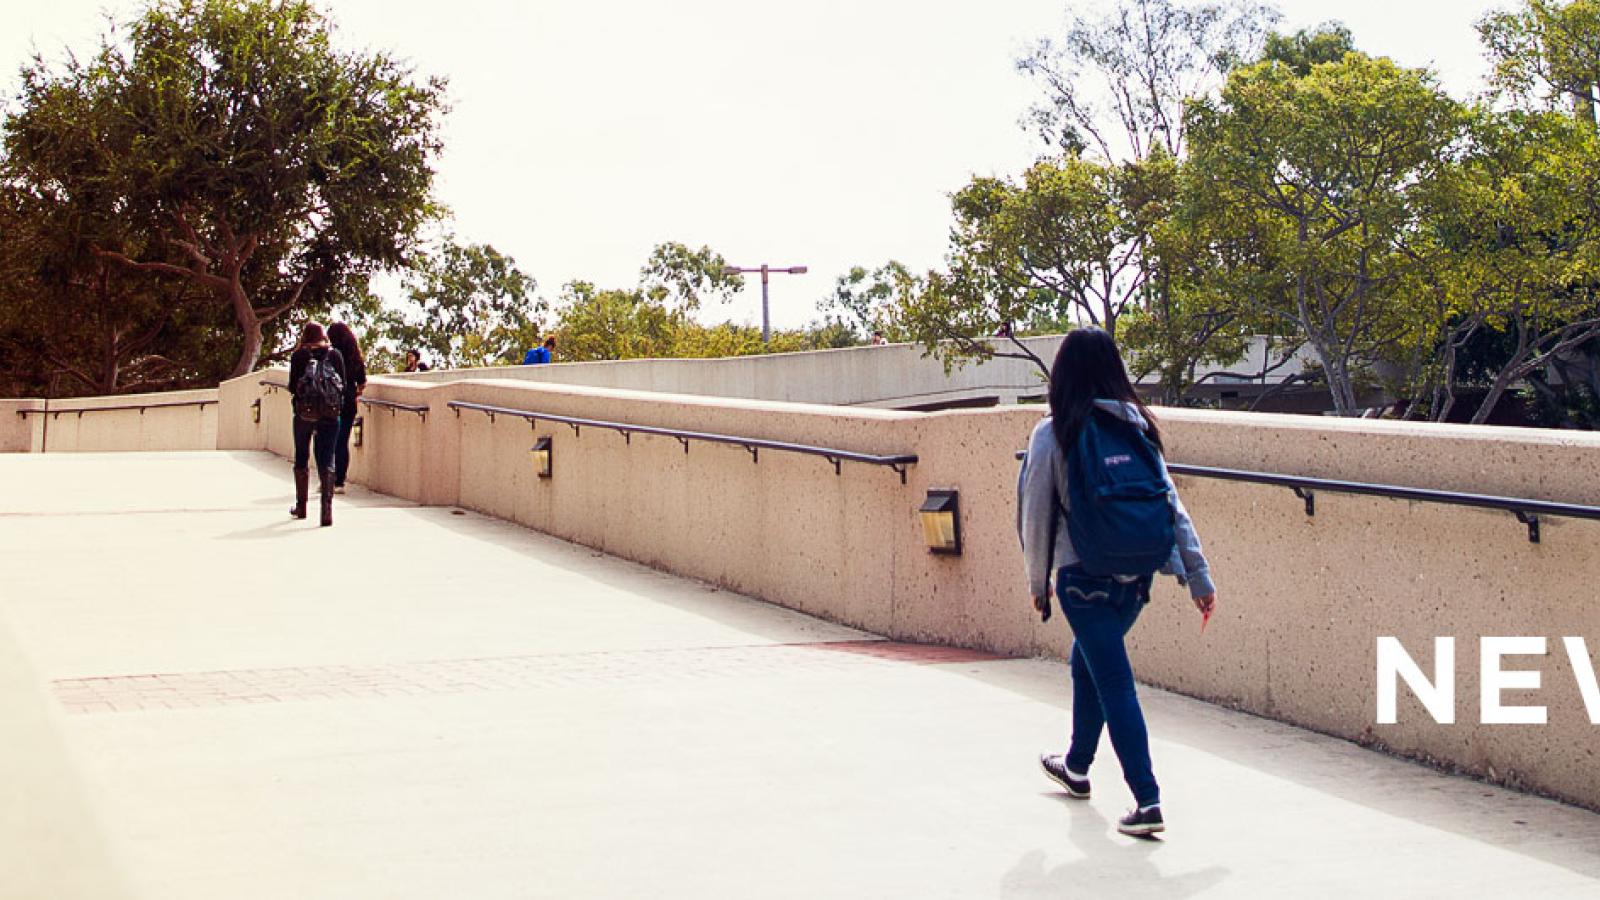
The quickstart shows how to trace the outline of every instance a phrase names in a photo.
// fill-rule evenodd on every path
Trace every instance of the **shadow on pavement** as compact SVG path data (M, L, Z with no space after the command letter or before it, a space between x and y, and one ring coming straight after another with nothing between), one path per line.
M1043 897L1069 897L1101 894L1119 897L1183 898L1199 895L1225 881L1231 872L1220 865L1174 875L1163 875L1153 859L1164 847L1159 840L1130 842L1113 838L1112 823L1092 805L1057 794L1042 794L1066 807L1068 821L1067 840L1083 857L1045 869L1047 853L1037 849L1026 852L1005 875L999 887L1000 896L1008 898Z
M1140 690L1153 742L1175 744L1215 756L1348 803L1434 828L1600 880L1600 815L1563 803L1494 786L1463 775L1446 774L1418 763L1365 748L1352 742L1141 684ZM942 669L1061 709L1063 730L1070 721L1070 679L1065 662L1057 662L1060 675L1055 688L1045 687L1018 663L948 666Z

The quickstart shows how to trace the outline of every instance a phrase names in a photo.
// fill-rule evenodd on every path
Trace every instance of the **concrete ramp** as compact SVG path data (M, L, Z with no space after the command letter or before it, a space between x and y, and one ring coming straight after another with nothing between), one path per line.
M1095 799L1070 802L1037 771L1036 755L1064 745L1071 697L1063 665L893 642L617 560L476 514L414 505L356 489L339 501L334 529L288 520L289 466L266 453L0 457L0 623L0 680L27 746L59 745L50 790L17 789L20 753L10 748L1 896L116 896L118 880L149 898L903 897L1596 896L1600 891L1600 815L1431 771L1304 731L1150 689L1144 693L1170 828L1164 841L1123 839L1112 827L1130 801L1108 744L1094 770ZM56 873L84 872L92 889L16 890L17 839L47 821L58 835Z

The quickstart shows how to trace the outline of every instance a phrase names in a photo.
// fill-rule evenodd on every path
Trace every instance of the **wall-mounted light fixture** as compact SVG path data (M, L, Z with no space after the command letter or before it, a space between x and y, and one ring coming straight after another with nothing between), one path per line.
M551 437L543 436L538 438L530 452L536 472L540 478L548 478L552 477L553 451L553 443Z
M253 422L257 424L261 423L262 409L262 400L258 398L252 403L252 410Z
M352 442L355 447L360 447L363 445L364 429L364 417L357 416L354 421L351 432L351 436Z
M926 544L931 552L937 554L960 555L962 551L958 503L958 492L954 490L930 490L920 510Z

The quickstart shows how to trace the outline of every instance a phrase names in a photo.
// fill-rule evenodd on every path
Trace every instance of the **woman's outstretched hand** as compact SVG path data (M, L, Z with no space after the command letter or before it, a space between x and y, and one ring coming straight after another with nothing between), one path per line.
M1036 596L1032 598L1034 607L1039 613L1041 618L1041 622L1048 622L1051 617L1051 605L1047 596Z
M1213 592L1202 597L1194 598L1193 601L1199 611L1204 615L1208 617L1213 613L1217 598L1216 592Z

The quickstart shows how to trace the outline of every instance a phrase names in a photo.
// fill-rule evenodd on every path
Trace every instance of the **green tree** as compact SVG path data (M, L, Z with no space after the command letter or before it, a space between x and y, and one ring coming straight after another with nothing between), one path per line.
M132 272L163 274L186 280L231 315L239 337L232 375L248 373L261 355L266 331L293 309L329 302L341 279L400 264L422 223L437 212L430 199L438 115L443 107L443 82L416 79L408 67L383 53L343 53L332 46L329 23L310 2L257 0L157 0L127 26L127 45L107 34L95 55L54 68L38 57L23 70L19 107L4 128L9 175L45 197L57 183L73 182L105 205L101 219L125 222L126 233L95 235L93 253Z
M875 333L880 333L892 343L912 340L909 331L899 323L896 311L897 300L909 285L916 283L916 277L902 262L892 260L873 270L860 266L854 266L836 279L834 292L820 304L825 313L833 316L861 340L869 339Z
M175 388L216 380L220 362L215 351L208 352L202 336L213 332L216 320L187 283L164 276L131 272L88 252L87 235L114 232L117 223L94 220L94 208L56 184L57 194L47 199L0 180L0 346L6 351L0 364L14 391L60 396L68 394L107 394Z
M1017 180L979 176L951 198L954 217L946 270L914 278L891 264L854 295L889 308L896 328L948 363L997 355L1031 359L1046 373L1049 367L1016 338L1023 332L1065 329L1077 323L1097 324L1118 337L1119 321L1129 311L1141 311L1147 322L1175 312L1177 302L1169 295L1184 264L1172 259L1164 270L1156 255L1155 231L1170 213L1177 163L1158 148L1147 162L1116 165L1076 156L1040 160ZM1173 321L1139 333L1145 340L1172 333ZM1163 244L1170 255L1182 248L1176 241Z
M1427 407L1432 418L1449 418L1459 385L1478 386L1486 391L1470 421L1485 422L1507 392L1524 379L1555 397L1542 373L1600 338L1600 141L1593 128L1562 113L1484 110L1473 121L1471 151L1434 187L1430 223L1446 252L1439 257L1437 284L1443 304L1433 313L1440 332L1431 380L1433 398Z
M924 355L940 360L947 372L971 362L982 363L996 357L1028 360L1038 368L1047 380L1050 366L1019 339L1030 332L1063 330L1068 325L1061 319L1050 317L1050 298L999 286L982 270L953 268L948 272L933 270L919 276L908 272L890 283L894 293L893 319L899 332L924 347Z
M730 271L725 257L706 246L694 249L677 242L666 242L656 246L640 272L640 289L653 300L681 312L699 310L707 299L727 304L744 286L743 275Z
M687 320L684 313L670 309L641 290L600 289L591 283L579 281L565 286L557 305L557 334L562 361L618 360L640 358L668 358L673 356L677 330Z
M656 246L640 272L638 285L629 289L603 289L582 280L566 285L556 306L558 343L563 361L580 361L649 358L715 358L847 347L861 342L844 320L831 317L798 330L773 331L770 341L763 341L761 328L727 322L705 326L692 317L709 300L727 301L742 285L742 275L729 272L725 259L709 247L692 249L682 243L668 242Z
M1357 414L1357 388L1374 363L1417 339L1414 301L1422 289L1429 249L1421 244L1422 201L1459 141L1465 116L1461 106L1440 91L1427 71L1400 68L1390 61L1348 52L1339 62L1313 64L1303 76L1290 64L1271 59L1233 72L1219 97L1197 100L1190 112L1191 166L1204 183L1218 230L1247 235L1271 270L1247 271L1247 283L1266 290L1245 297L1256 311L1298 329L1316 353L1338 414Z
M1262 328L1232 296L1232 284L1217 274L1233 268L1226 239L1206 232L1206 219L1185 215L1194 209L1184 199L1195 190L1188 166L1158 150L1147 161L1121 166L1119 203L1125 210L1138 254L1141 283L1137 301L1127 304L1117 319L1117 337L1135 380L1155 379L1162 403L1180 405L1199 379L1196 370L1205 363L1229 363L1241 357L1247 347L1248 327Z
M1032 214L1041 240L1023 254L1039 260L1054 244L1061 248L1055 270L1079 272L1048 290L1027 295L1048 305L1066 296L1069 310L1042 310L1034 317L1052 318L1063 327L1081 320L1100 324L1116 335L1141 374L1159 374L1164 399L1175 403L1191 384L1198 363L1237 354L1243 344L1228 337L1241 320L1224 293L1198 289L1190 277L1201 270L1206 247L1170 227L1186 146L1185 102L1210 90L1232 69L1256 56L1278 14L1267 6L1243 1L1182 6L1165 0L1123 0L1097 20L1074 14L1063 39L1040 41L1018 65L1040 85L1045 99L1033 109L1031 122L1043 139L1068 152L1055 166L1065 177L1053 185L1025 180L1024 190L1042 201ZM1047 234L1053 228L1071 237L1061 242ZM1118 322L1126 312L1134 328L1122 330Z
M946 270L915 277L893 263L882 268L859 297L894 297L891 318L897 332L919 342L949 367L970 360L984 361L995 356L1028 359L1048 375L1048 365L1017 339L1020 331L1066 327L1073 321L1089 321L1115 333L1117 319L1142 293L1146 271L1141 265L1139 236L1123 200L1119 168L1075 155L1038 161L1017 180L979 176L952 197L953 222Z
M724 257L705 245L696 250L676 241L656 245L640 272L638 285L629 289L601 289L588 282L577 281L566 285L557 306L559 344L563 359L572 361L745 355L762 351L759 329L755 330L752 347L750 329L729 324L708 329L697 324L690 315L710 300L725 302L744 285L742 276L731 271Z
M1232 363L1245 353L1251 333L1263 333L1262 323L1249 316L1249 305L1235 301L1236 282L1225 274L1238 269L1232 257L1236 250L1225 240L1206 232L1207 219L1185 215L1194 209L1182 202L1184 191L1175 183L1161 202L1166 207L1148 229L1147 257L1151 276L1144 302L1126 311L1119 321L1119 338L1130 373L1136 381L1154 380L1164 405L1180 405L1201 379L1196 372L1203 363Z
M1537 99L1553 108L1568 107L1577 119L1594 128L1600 108L1600 0L1524 0L1517 10L1492 13L1479 22L1479 33L1494 64L1493 85L1500 92L1524 103Z
M381 327L385 337L400 349L422 349L442 368L476 367L519 362L525 350L542 341L543 317L549 306L535 295L536 281L518 269L514 260L486 244L463 244L447 236L415 259L404 284L411 315L390 311Z
M1261 61L1278 62L1288 67L1296 76L1309 76L1313 67L1320 64L1332 64L1341 62L1347 53L1356 51L1352 33L1341 23L1329 22L1312 29L1302 29L1292 34L1273 32L1266 36Z

